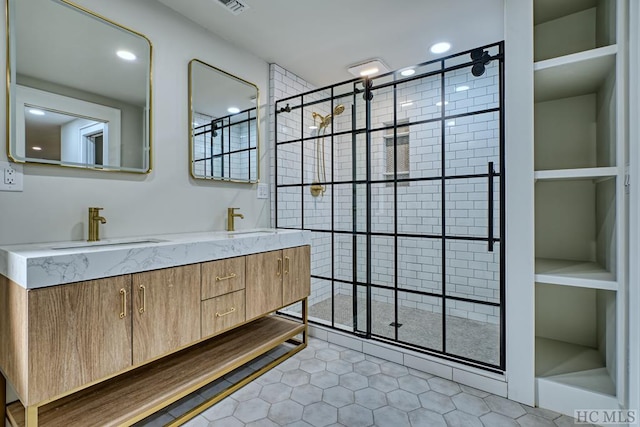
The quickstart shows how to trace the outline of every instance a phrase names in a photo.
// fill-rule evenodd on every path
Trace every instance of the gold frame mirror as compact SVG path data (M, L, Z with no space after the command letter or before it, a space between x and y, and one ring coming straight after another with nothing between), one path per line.
M259 90L256 85L197 59L189 61L189 130L190 152L190 173L193 178L245 183L255 183L259 181L259 148L260 144L259 125Z
M5 0L7 16L7 155L13 162L45 164L96 170L147 173L151 170L151 141L152 45L147 37L66 0Z

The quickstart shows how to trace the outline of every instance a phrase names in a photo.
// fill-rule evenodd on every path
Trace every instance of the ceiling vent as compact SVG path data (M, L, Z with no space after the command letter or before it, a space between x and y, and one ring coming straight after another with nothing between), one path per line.
M234 15L238 15L245 11L250 7L245 3L239 0L217 0L218 3Z

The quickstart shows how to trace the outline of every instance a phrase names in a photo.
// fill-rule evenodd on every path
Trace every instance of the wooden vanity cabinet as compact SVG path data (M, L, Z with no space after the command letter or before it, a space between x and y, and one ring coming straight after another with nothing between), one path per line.
M138 365L193 343L201 338L200 327L200 265L195 264L132 274L133 312L132 316L133 324L133 365Z
M130 367L131 363L131 302L130 297L131 275L115 277L31 290L27 293L28 309L28 368L21 374L26 375L27 398L29 403L39 402L111 375Z
M297 247L246 256L246 269L247 273L246 282L246 318L251 319L276 310L308 296L310 288L310 246L305 246Z
M98 407L107 415L103 425L129 425L191 393L195 384L203 386L287 341L298 344L277 360L281 362L306 346L307 315L298 321L278 316L265 315L308 296L310 285L310 246L294 248L195 264L28 290L0 275L0 369L21 398L7 407L10 423L15 426L69 425L77 418L77 425L91 425ZM243 381L231 386L230 390L238 390ZM216 396L207 403L212 405L222 397Z

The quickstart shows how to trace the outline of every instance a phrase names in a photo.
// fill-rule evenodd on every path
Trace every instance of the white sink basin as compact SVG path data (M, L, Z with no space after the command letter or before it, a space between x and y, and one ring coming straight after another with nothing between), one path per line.
M98 247L113 246L132 245L137 244L150 244L162 242L165 240L155 239L135 239L133 240L109 240L93 242L80 242L77 244L67 244L60 246L51 247L51 249L56 250L81 249L94 248Z
M240 235L262 234L278 234L278 231L273 229L255 229L251 230L242 230L230 232L226 233L228 237L232 237Z

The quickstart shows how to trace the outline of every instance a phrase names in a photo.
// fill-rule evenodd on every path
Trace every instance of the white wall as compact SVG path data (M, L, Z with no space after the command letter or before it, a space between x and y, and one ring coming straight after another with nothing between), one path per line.
M506 325L508 392L509 399L532 405L534 401L534 314L533 310L534 292L534 267L532 261L534 257L534 197L533 178L534 162L533 139L534 135L533 118L533 9L533 0L505 1L505 110L506 114L505 129L506 144L505 155L506 174L505 178L506 192Z
M153 43L153 102L152 133L153 143L152 172L147 175L99 172L35 165L25 165L24 191L19 193L0 192L0 244L86 239L87 206L102 206L108 222L101 229L102 238L224 229L227 206L239 207L246 219L237 222L238 229L269 226L269 201L256 199L255 185L223 183L193 180L189 177L187 84L189 59L197 58L255 83L261 91L260 131L262 136L261 167L263 181L268 181L268 143L265 130L268 87L268 65L263 60L237 49L153 0L112 0L108 2L97 0L76 0L78 4L146 35ZM5 95L3 90L0 100L0 115L5 116ZM0 42L0 58L6 58L4 34ZM5 146L5 132L0 132L0 146ZM2 150L0 160L6 160L6 152Z
M640 407L640 313L637 309L640 305L640 265L636 262L629 262L628 320L629 328L629 382L628 407ZM629 260L637 260L640 256L640 125L637 120L629 120L630 131L628 147L629 171L629 208L628 212L629 228L628 242L629 248ZM632 2L629 9L629 28L630 32L629 55L629 75L637 76L640 71L640 3ZM637 78L627 79L629 86L629 117L637 117L640 113L640 86Z

